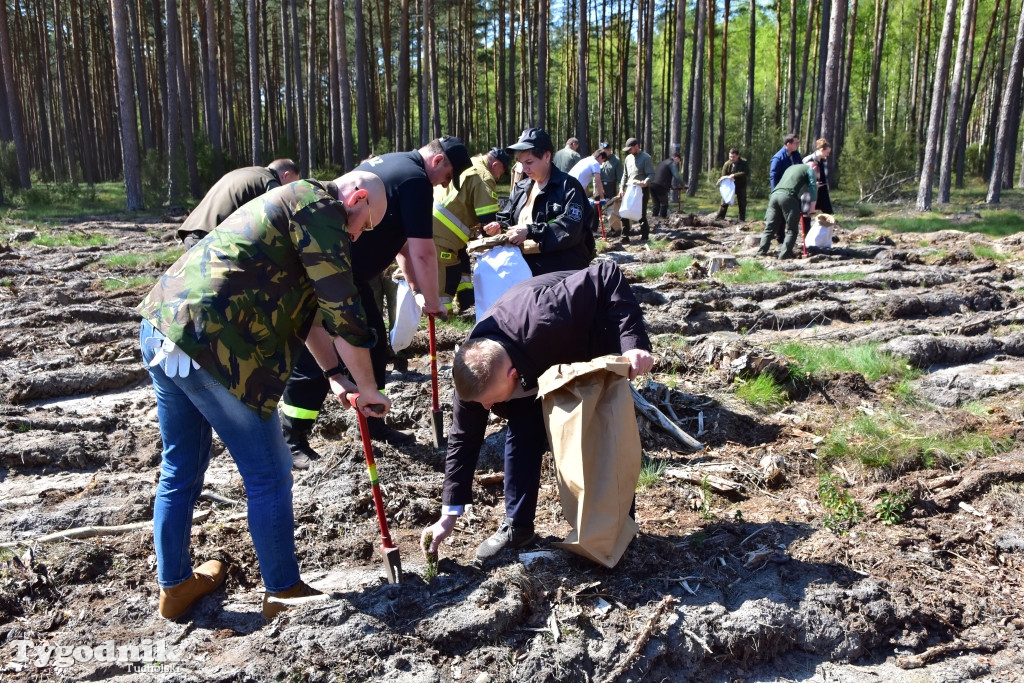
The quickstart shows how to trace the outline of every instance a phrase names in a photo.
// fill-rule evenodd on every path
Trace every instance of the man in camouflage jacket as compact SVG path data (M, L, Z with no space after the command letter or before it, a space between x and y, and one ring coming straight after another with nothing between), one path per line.
M390 401L376 390L368 349L376 339L366 320L351 272L351 243L381 220L388 206L382 182L370 173L351 173L327 184L308 179L276 188L244 205L170 267L138 308L143 318L140 334L143 355L154 385L163 447L161 473L154 506L154 535L162 617L176 619L223 581L227 567L214 559L193 570L188 546L192 515L211 456L211 430L215 430L236 463L246 488L249 526L266 590L263 613L270 618L283 608L270 599L316 594L300 580L293 535L291 455L283 438L276 407L298 352L306 345L330 379L332 391L343 401L350 390L359 389L359 408L366 414L389 409ZM340 376L342 360L356 385Z

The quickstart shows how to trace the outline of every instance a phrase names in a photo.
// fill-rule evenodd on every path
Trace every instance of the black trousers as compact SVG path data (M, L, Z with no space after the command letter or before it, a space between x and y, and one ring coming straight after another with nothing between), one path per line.
M653 209L652 213L654 217L659 217L666 218L668 213L669 197L670 188L665 187L658 184L650 184L650 192L653 203Z
M286 414L290 412L300 415L308 416L303 419L315 420L330 389L329 382L323 376L321 369L308 349L303 349L286 384L282 397L282 409ZM384 319L377 300L369 283L357 280L356 284L369 326L376 331L377 341L370 351L371 362L376 383L379 390L385 389L386 367L389 346L387 340Z
M639 223L641 231L641 240L647 240L649 236L649 226L647 218L647 209L650 193L649 188L645 187L642 190L642 214ZM622 237L628 237L631 233L631 225L633 221L626 219L622 219Z

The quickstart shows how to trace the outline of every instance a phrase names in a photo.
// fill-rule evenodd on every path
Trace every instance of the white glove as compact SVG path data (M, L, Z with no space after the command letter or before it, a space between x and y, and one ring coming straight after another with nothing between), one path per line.
M161 339L153 337L146 341L149 346L157 349L155 356L149 364L150 367L160 365L168 377L187 377L190 371L190 366L197 369L201 366L186 354L168 338Z

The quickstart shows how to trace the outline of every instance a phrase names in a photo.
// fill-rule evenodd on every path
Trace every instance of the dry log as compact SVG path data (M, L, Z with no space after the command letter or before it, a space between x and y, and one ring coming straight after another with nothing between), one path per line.
M724 478L693 467L684 467L680 468L668 468L663 472L666 477L682 480L692 484L700 486L706 481L711 490L719 494L728 495L737 493L742 488L739 484Z
M476 483L484 486L498 484L504 481L504 472L493 472L495 473L480 474L475 477Z
M84 539L96 537L120 535L142 529L152 528L153 520L139 522L112 526L92 526L78 527L48 534L36 538L0 543L0 547L9 548L23 546L38 543L46 543L64 540L79 539ZM198 523L206 520L211 514L210 509L194 513L193 523Z

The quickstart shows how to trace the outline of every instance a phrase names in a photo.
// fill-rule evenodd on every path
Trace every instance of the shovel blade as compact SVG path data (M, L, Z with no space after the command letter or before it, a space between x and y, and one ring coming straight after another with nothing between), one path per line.
M395 547L382 547L385 570L388 582L392 584L401 583L402 575L402 571L399 548Z
M443 448L445 444L444 429L444 419L442 410L433 410L431 415L432 435L433 445L435 449Z

